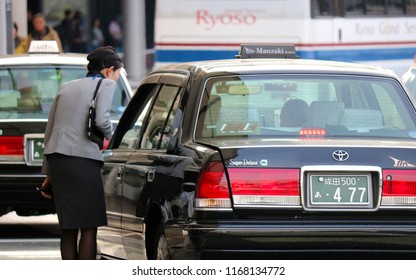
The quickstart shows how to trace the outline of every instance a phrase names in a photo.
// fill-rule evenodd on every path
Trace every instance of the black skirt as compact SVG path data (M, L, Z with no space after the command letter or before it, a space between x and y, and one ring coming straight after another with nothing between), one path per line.
M77 229L94 228L107 225L106 211L103 184L101 172L101 168L102 162L90 159L63 155L56 153L46 156L48 161L51 180L54 193L54 197L59 223L60 229Z

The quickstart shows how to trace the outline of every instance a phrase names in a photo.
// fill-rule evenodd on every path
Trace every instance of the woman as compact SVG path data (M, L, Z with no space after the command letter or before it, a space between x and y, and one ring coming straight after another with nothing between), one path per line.
M47 175L41 187L41 194L47 198L52 198L45 189L53 187L53 197L55 201L61 235L61 242L60 246L62 259L96 259L96 249L97 227L107 225L101 167L103 162L103 158L98 145L90 140L87 135L87 120L88 112L98 81L103 79L98 91L96 103L96 124L108 140L112 135L112 125L110 121L110 112L112 100L122 66L122 61L113 47L108 46L95 49L87 56L88 64L88 73L86 77L65 83L55 98L50 112L45 134L45 144L43 168L43 173ZM77 238L80 231L79 245L77 246Z

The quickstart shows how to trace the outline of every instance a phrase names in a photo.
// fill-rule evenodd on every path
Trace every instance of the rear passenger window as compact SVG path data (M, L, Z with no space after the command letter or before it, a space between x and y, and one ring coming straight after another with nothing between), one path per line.
M399 96L389 94L384 88L377 85L372 85L375 92L378 103L380 107L385 125L389 127L393 127L403 129L407 126L411 126L412 121L406 113L406 109L403 105L403 102L401 102Z

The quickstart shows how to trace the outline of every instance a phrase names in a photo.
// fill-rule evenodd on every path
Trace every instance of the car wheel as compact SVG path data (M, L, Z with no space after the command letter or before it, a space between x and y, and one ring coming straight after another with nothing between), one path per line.
M167 241L166 237L164 233L164 229L163 225L159 225L156 236L155 240L156 242L155 250L155 254L154 255L156 260L167 260L169 259L169 255Z

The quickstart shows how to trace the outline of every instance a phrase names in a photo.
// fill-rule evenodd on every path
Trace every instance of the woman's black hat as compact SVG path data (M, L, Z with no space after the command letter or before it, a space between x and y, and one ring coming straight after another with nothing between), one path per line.
M87 57L87 59L89 62L87 67L89 72L99 72L105 68L109 68L113 65L115 70L116 70L124 66L121 59L114 48L110 46L103 46L105 47L100 47L92 51Z

